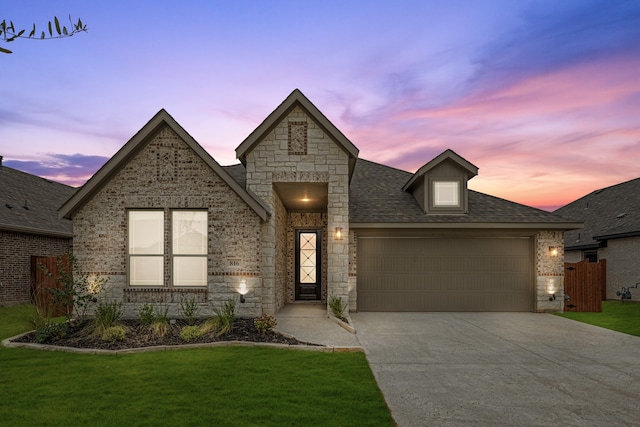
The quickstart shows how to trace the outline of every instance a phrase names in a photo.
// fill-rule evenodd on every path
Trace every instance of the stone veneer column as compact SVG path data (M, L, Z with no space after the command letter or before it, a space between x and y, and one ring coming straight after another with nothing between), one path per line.
M564 306L564 233L561 231L539 231L535 237L536 253L536 312L563 312ZM555 247L559 250L557 256L550 255L549 250L550 247ZM548 300L555 294L555 300Z

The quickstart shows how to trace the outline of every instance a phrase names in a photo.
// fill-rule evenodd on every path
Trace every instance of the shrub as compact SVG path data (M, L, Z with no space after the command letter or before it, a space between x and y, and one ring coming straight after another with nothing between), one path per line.
M271 330L277 325L277 321L275 317L268 315L264 314L259 317L254 319L254 324L256 328L259 332L263 334Z
M188 325L192 326L196 323L197 315L199 311L199 307L195 299L193 298L185 302L186 301L180 302L180 308L183 316Z
M153 307L145 303L143 307L140 310L138 314L138 321L143 325L150 326L155 320L155 312Z
M126 334L126 329L121 325L116 325L105 328L102 334L102 341L109 342L113 343L117 341L124 341Z
M40 328L36 330L36 341L41 344L46 343L50 343L65 337L67 332L68 323L49 323Z
M116 326L123 314L122 302L112 302L110 303L100 303L96 309L95 313L95 317L93 321L93 330L95 335L102 335L109 328Z
M203 330L199 326L189 325L184 327L183 327L180 333L180 337L186 342L191 342L197 340L203 335Z
M236 299L228 299L222 306L221 308L215 308L214 311L216 316L208 322L217 332L218 336L226 334L232 332L233 324L235 320L236 312L235 314L236 303Z
M158 307L154 311L154 319L150 327L151 330L154 335L161 337L165 336L170 330L170 324L168 316L168 307L164 306L164 311L161 311Z
M53 311L53 307L49 297L49 291L45 288L37 288L33 295L34 303L31 310L30 309L26 315L26 320L31 327L36 330L40 329L52 323Z
M341 297L336 296L332 296L329 300L329 306L333 314L336 318L341 319L343 318L343 314L347 306L344 302Z

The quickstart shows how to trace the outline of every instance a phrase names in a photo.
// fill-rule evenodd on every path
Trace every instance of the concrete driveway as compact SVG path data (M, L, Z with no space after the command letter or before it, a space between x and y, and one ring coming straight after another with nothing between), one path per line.
M622 426L640 425L640 338L599 328L547 314L525 313L353 313L352 318L357 329L357 336L398 426Z

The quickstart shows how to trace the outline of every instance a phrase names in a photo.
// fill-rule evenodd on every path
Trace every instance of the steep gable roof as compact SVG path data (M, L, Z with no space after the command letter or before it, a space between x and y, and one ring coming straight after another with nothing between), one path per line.
M410 188L423 176L439 164L447 160L451 160L457 164L467 172L467 179L471 179L478 174L478 168L474 165L450 149L448 149L418 169L402 188L405 191Z
M168 126L240 197L265 221L270 214L268 209L256 196L249 193L243 188L205 151L203 147L176 122L163 108L137 133L97 172L59 209L58 213L61 218L70 218L79 209L132 158L153 138L162 127Z
M403 184L412 177L411 173L361 159L358 159L350 189L350 227L355 228L393 227L420 228L489 228L554 229L561 230L581 227L581 223L555 214L474 191L469 190L469 213L465 215L426 215L410 192L403 191Z
M349 155L349 175L351 178L359 151L343 133L335 127L299 89L295 89L247 138L236 148L236 156L246 167L246 155L279 123L297 106L303 109L333 140L337 145Z
M556 210L556 214L578 218L585 223L584 229L571 231L565 234L565 249L570 250L596 248L604 240L623 237L640 236L640 178L638 178L615 185L597 190L567 205Z
M72 222L67 219L59 219L56 214L57 210L67 199L73 195L76 189L72 187L0 165L0 230L67 238L73 238Z

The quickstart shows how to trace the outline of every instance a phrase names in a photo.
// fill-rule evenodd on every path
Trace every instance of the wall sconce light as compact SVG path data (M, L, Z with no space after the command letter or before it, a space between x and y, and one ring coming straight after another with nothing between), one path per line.
M248 290L245 279L244 281L243 279L240 284L239 292L240 296L240 302L245 304L246 300L244 296L248 293Z
M336 227L334 233L335 240L343 240L343 228L341 227Z
M558 247L554 246L550 246L549 249L549 255L553 257L559 256L558 255Z

